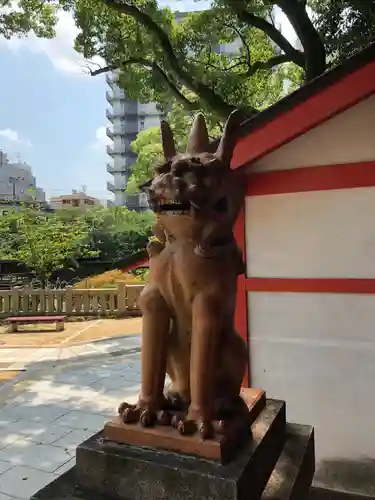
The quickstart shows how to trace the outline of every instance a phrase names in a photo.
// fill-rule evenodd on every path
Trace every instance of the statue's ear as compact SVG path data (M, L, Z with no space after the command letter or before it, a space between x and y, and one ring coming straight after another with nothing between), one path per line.
M230 166L230 164L236 142L237 139L236 134L238 128L241 122L241 114L240 110L234 110L229 116L226 122L222 136L215 155L223 164Z
M174 140L173 133L168 123L164 119L161 123L161 139L164 156L167 162L171 162L177 153Z
M206 124L205 119L202 113L198 113L195 117L190 131L187 143L186 153L190 155L194 155L202 153L208 152L209 148L209 138Z

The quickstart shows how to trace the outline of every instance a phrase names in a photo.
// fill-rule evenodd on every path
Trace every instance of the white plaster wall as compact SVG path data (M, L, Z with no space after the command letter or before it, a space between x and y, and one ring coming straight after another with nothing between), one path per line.
M251 171L263 171L287 169L329 164L336 164L375 160L375 142L374 138L375 122L375 94L351 108L339 114L315 128L255 162L251 166Z
M375 278L375 187L360 188L248 197L246 198L246 248L247 276L252 277L286 277L303 278L336 277Z
M364 492L375 495L375 485L373 480L375 473L375 403L374 392L375 370L375 296L295 293L258 293L250 292L248 297L252 386L265 388L268 397L282 399L287 402L287 419L292 422L315 425L317 471L315 480L316 484L356 492Z

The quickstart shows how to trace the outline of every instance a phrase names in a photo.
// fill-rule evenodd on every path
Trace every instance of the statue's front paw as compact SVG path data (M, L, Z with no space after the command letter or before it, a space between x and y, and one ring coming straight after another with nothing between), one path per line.
M119 406L118 412L123 422L129 424L134 424L139 422L143 427L149 427L153 426L156 422L157 418L157 412L152 409L151 405L145 404L140 400L136 405L132 405L125 402Z
M201 439L212 439L215 435L214 427L212 422L198 418L199 419L192 419L187 416L186 418L180 421L177 425L177 429L181 435L193 435L197 432L199 432Z

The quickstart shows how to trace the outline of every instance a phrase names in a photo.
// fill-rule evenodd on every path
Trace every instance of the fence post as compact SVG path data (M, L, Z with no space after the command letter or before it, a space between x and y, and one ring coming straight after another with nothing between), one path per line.
M126 302L128 312L131 312L132 314L133 315L139 311L138 304L138 300L141 293L144 287L144 285L128 285L127 289L127 293Z
M117 281L117 308L118 316L125 316L126 314L127 309L126 298L126 282L124 281Z
M71 286L67 286L65 289L65 311L66 315L71 315L73 311L73 287Z
M11 292L11 302L10 307L11 305L11 310L12 314L16 314L16 316L19 312L19 291L21 287L17 286L19 287L12 287Z

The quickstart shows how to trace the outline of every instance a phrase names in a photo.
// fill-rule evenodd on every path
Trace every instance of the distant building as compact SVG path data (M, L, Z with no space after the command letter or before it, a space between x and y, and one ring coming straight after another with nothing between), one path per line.
M63 195L56 197L50 197L50 206L54 209L59 209L82 208L87 208L100 205L101 203L99 199L92 197L83 192L77 192L77 190L73 190L71 194Z
M162 114L155 103L150 103L142 104L136 101L129 100L126 96L124 90L120 89L116 83L116 72L112 72L105 77L110 89L106 93L107 100L111 107L106 112L107 119L111 122L111 126L107 128L107 136L113 141L113 145L107 147L107 154L112 157L112 162L107 164L107 172L113 176L113 182L107 182L107 189L114 194L114 203L117 205L124 205L131 209L140 210L147 209L147 199L144 194L128 195L125 191L131 171L132 165L135 163L137 156L131 149L131 144L136 138L139 132L150 127L159 126Z
M45 192L41 188L36 186L36 179L33 175L31 166L19 160L15 163L10 162L7 154L0 150L0 200L29 201L45 202Z

